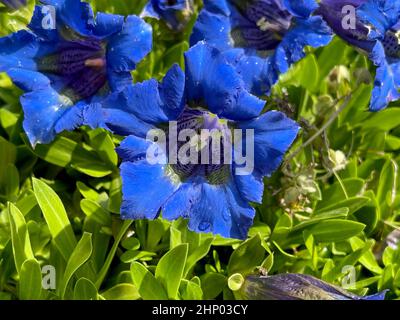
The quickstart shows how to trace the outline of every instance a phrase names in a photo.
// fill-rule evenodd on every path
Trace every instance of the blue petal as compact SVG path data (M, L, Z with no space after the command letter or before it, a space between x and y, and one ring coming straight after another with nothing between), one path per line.
M96 16L96 23L93 31L96 36L105 37L109 36L110 35L121 31L124 23L124 16L118 15L110 14L99 12Z
M202 10L194 26L193 31L190 38L190 42L192 46L201 41L204 41L209 44L221 50L229 50L232 46L232 40L230 35L231 29L231 25L229 16L225 16L220 14L215 14L206 10Z
M384 49L381 43L378 41L375 46L371 55L371 59L378 67L376 72L375 85L372 94L370 109L372 111L378 111L386 107L391 102L400 99L400 95L398 91L400 84L400 80L398 76L398 72L400 71L400 62L390 65L386 59Z
M192 207L189 213L189 222L188 226L190 230L197 232L211 232L229 238L246 239L248 231L253 222L255 211L240 195L235 185L232 182L227 185L212 185L204 183L194 186L199 189L197 193L201 195L197 201L193 201Z
M360 298L363 300L385 300L386 293L390 290L385 290L376 294Z
M160 209L165 202L177 189L179 185L174 183L172 177L167 173L165 165L151 165L145 160L134 162L124 162L121 166L122 187L123 199L121 210L121 217L124 219L155 219L158 215Z
M57 122L69 108L73 107L72 105L67 103L56 91L49 87L47 87L23 95L20 100L24 111L24 118L23 127L33 147L38 143L50 143L54 138L56 133L55 126Z
M183 110L185 103L185 75L181 68L175 63L170 69L165 76L159 89L161 98L163 102L163 109L169 119L177 119Z
M183 72L178 65L174 65L167 73L160 85L155 79L128 86L122 92L114 94L103 101L103 115L106 125L117 134L133 134L141 136L145 136L149 130L153 129L156 124L164 123L170 120L176 120L183 110L185 103L184 99L185 95L185 77Z
M209 11L212 12L222 14L228 16L229 16L230 12L228 1L229 0L204 0L204 8Z
M153 79L129 86L124 92L127 101L127 107L125 111L128 111L137 117L144 121L148 123L157 124L169 121L169 119L162 107L163 106L163 102L160 96L159 89L159 85L157 81Z
M32 33L28 31L23 30L4 37L0 39L0 71L6 71L12 68L17 68L34 70L36 68L36 64L33 59L40 51L40 40Z
M252 174L248 175L235 175L234 178L238 189L240 193L242 198L250 202L261 203L263 195L264 187L263 179L257 171Z
M47 77L41 73L34 71L23 69L10 69L7 73L16 85L20 88L25 91L32 91L41 88L47 87L50 85L50 81L48 77Z
M136 135L144 138L150 130L155 128L150 124L145 122L128 111L127 100L125 94L122 92L117 92L110 95L105 99L101 101L101 104L92 104L84 109L84 122L92 128L103 127L117 134L125 136L130 135Z
M79 0L41 0L42 4L54 6L56 9L56 18L57 24L61 26L65 24L75 31L83 35L91 35L95 24L93 12L89 3L83 2Z
M195 202L200 201L201 194L199 192L199 188L195 186L192 182L187 182L182 184L178 190L169 198L163 206L162 211L162 217L168 220L172 221L177 219L181 217L188 218L193 206Z
M130 71L120 71L108 70L107 73L108 85L109 83L110 88L113 92L122 90L126 87L132 84L133 80L132 75Z
M42 6L35 6L34 12L30 22L28 26L28 28L32 31L39 37L46 40L54 40L58 39L58 32L56 28L45 28L43 27L43 23L46 22L50 24L50 23L54 23L56 22L52 20L50 16L46 16L50 13L47 8L47 10Z
M243 81L232 65L230 65L219 51L201 42L186 52L186 85L187 95L189 102L203 104L212 112L222 117L233 120L241 120L253 118L260 114L265 104L263 100L251 95L246 89Z
M290 13L295 16L300 17L306 18L310 16L314 10L315 11L318 7L318 5L315 0L284 0L284 2L285 6Z
M67 109L61 117L59 118L55 124L54 128L56 133L59 133L63 131L72 131L83 124L83 110L86 104L81 102L74 106Z
M296 26L285 35L282 41L276 49L274 54L272 60L276 67L278 74L287 72L290 66L300 60L305 56L304 49L307 46L311 46L315 48L326 45L331 41L332 37L331 31L327 24L323 21L321 17L315 16L306 20L302 19L297 19Z
M122 31L110 37L107 46L107 61L109 69L116 71L129 71L135 69L136 64L144 58L150 51L152 47L152 31L151 26L138 17L133 15L128 16L123 26Z
M147 150L151 147L152 142L146 140L132 135L124 139L116 150L123 162L137 162L142 160L146 158Z
M240 75L245 83L248 90L254 94L261 95L268 95L270 91L273 84L275 84L278 79L278 73L274 71L271 65L271 57L261 58L255 55L250 55L242 54L238 60L235 64L236 70Z
M254 129L254 163L256 171L263 176L269 176L276 170L281 163L284 155L295 139L297 135L299 128L298 124L292 120L286 117L283 113L275 111L270 111L255 119L237 124L238 128L243 130L248 129ZM247 141L244 139L243 144ZM243 146L243 150L245 150L245 146Z
M395 1L369 0L360 6L357 10L357 15L363 22L367 24L371 27L368 36L371 39L376 39L383 38L386 32L392 27L399 22L400 16L400 1Z
M149 17L157 19L161 18L160 17L160 16L155 9L151 0L149 0L145 7L140 15L140 17Z
M242 196L235 183L231 181L226 185L211 185L202 181L199 177L182 184L179 188L168 200L164 205L162 213L164 219L174 220L180 217L189 218L189 229L196 232L211 232L214 234L219 234L225 237L243 239L247 238L248 229L252 225L255 212Z
M177 0L172 2L165 0L150 0L146 6L141 14L141 17L150 17L158 19L163 19L171 29L179 30L183 28L187 20L181 12L187 11L192 9L192 0Z

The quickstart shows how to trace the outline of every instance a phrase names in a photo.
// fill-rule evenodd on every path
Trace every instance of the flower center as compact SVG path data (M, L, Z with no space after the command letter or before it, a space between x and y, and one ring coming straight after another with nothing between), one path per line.
M104 50L100 41L93 39L86 39L84 40L75 40L63 42L59 47L55 54L41 58L38 62L38 67L40 71L61 77L65 87L61 89L63 93L74 101L89 98L95 94L105 85L107 80L106 73L106 63Z
M242 46L261 51L267 51L275 49L291 26L293 17L287 10L283 8L280 0L254 0L244 4L240 1L234 0L236 6L241 15L238 28L232 29L232 35L236 46Z
M177 163L170 166L176 174L183 180L195 176L203 176L210 184L223 184L229 179L231 151L231 136L227 121L207 111L195 109L186 108L177 121Z

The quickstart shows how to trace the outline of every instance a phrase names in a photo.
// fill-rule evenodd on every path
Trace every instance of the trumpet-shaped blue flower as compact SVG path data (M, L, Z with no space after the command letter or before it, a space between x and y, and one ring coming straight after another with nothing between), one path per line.
M193 13L193 0L149 0L141 15L143 17L150 17L158 19L162 19L171 29L178 31L185 27L190 18Z
M45 0L43 5L36 7L28 30L20 31L0 39L0 71L5 71L21 89L28 92L21 97L21 102L25 116L23 125L32 145L51 142L57 132L69 130L86 123L85 117L90 117L92 112L96 112L98 103L112 91L119 90L132 82L131 73L135 66L151 49L151 27L138 17L134 16L125 17L111 14L98 13L95 18L89 4L77 0Z
M242 239L246 237L249 228L252 224L255 213L249 202L261 202L263 191L263 177L271 174L280 164L286 151L295 139L299 126L280 112L272 111L260 115L265 105L264 101L250 94L247 90L243 81L234 68L217 49L200 42L186 53L186 74L176 65L171 68L161 83L151 80L133 85L122 92L114 95L104 102L102 109L103 115L98 119L92 119L95 123L105 118L105 124L116 133L130 136L123 141L117 150L122 159L121 172L123 184L123 202L121 210L122 217L126 219L157 219L161 209L163 218L173 220L182 217L189 219L189 228L197 232L211 232L222 236ZM210 149L208 143L191 145L194 149L194 161L186 162L180 157L184 142L176 138L189 129L199 132L205 129L216 131L222 139L236 129L245 136L253 134L253 139L243 139L229 152L229 139L216 140L221 153L208 153L203 159L203 151ZM254 146L254 157L248 160L253 163L253 169L238 173L243 163L239 163L235 147L244 151L250 143ZM165 132L168 148L161 147L161 140L152 139L146 134L157 129ZM149 160L149 150L153 150L162 161L155 163ZM232 155L232 162L226 161Z
M324 0L321 2L320 13L335 32L346 41L360 49L367 54L377 67L375 82L370 107L371 111L377 111L383 109L391 102L399 99L400 75L400 1L366 0Z
M385 300L386 291L374 295L363 297L358 296L341 288L325 282L309 275L299 274L279 274L271 276L248 276L244 282L241 291L243 298L250 300Z
M271 88L276 82L280 74L287 72L290 66L305 56L304 50L306 46L318 47L328 44L332 38L331 31L321 17L312 15L319 5L313 0L206 0L205 5L196 22L191 39L192 44L203 40L224 51L231 63L235 64L245 81L247 86L254 94L268 94Z

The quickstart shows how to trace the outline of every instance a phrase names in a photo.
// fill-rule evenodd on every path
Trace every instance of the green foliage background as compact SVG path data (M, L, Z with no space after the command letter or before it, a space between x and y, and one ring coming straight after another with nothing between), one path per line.
M400 103L395 103L380 113L367 112L375 69L367 59L337 38L328 47L312 51L287 74L282 77L266 104L266 110L273 109L284 111L299 122L303 129L281 168L273 177L267 179L263 203L255 206L257 210L256 222L250 231L249 240L242 242L188 231L184 220L170 222L160 219L153 221L123 221L118 217L121 198L118 159L114 149L122 139L101 130L94 130L84 127L74 132L62 133L51 145L39 145L33 150L29 145L21 127L23 116L18 100L21 93L3 73L0 77L0 299L233 299L236 295L228 287L228 278L235 273L247 274L261 272L271 274L290 272L310 274L340 286L345 277L344 266L355 266L356 282L350 290L361 295L389 289L388 299L400 298L400 250L386 246L386 236L400 226L400 205L398 165L400 158ZM174 62L183 66L183 53L187 48L191 25L183 33L173 34L161 22L151 21L154 28L154 49L133 74L136 82L151 78L160 79ZM95 10L127 15L140 12L145 1L120 0L116 1L97 0L91 2ZM23 27L29 19L30 9L11 14L0 11L0 32L4 35ZM56 271L56 289L42 290L42 269L46 265L54 266ZM197 13L201 4L197 1Z

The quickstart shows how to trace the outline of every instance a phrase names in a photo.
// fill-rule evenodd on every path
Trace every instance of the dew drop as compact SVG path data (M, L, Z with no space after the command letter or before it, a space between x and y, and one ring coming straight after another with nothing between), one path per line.
M209 229L211 225L209 222L204 221L200 223L198 228L199 228L200 231L205 231Z

